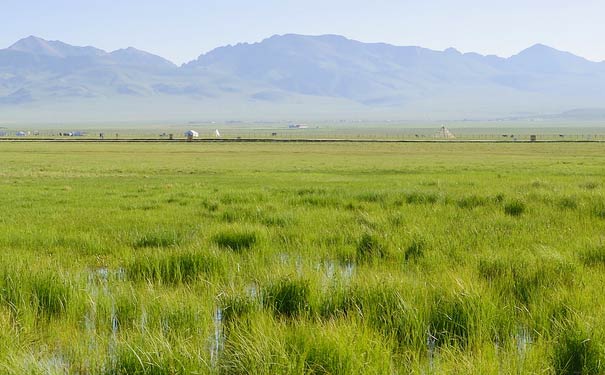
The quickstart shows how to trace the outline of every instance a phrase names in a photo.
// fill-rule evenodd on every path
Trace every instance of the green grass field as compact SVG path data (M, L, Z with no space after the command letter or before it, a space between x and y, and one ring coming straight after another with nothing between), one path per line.
M605 371L605 144L93 144L1 143L0 148L0 374L320 374L599 374Z

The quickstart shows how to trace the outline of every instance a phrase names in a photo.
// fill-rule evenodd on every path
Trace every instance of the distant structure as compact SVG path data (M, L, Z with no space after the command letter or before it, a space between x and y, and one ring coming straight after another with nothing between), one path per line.
M23 137L27 135L26 132L22 131L18 131L17 133L16 131L16 136L19 137Z
M288 126L288 128L293 129L307 129L308 127L308 125L304 124L292 124Z
M184 133L185 137L190 138L195 138L199 137L199 133L193 130L189 130Z
M454 134L450 132L450 130L444 126L442 126L435 134L435 138L442 139L454 139L456 138Z
M217 138L221 137L221 135L218 129L215 130L215 135Z

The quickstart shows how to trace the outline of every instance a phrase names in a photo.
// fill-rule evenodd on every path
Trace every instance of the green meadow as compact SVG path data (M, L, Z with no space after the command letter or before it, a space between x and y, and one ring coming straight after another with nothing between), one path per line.
M588 143L516 144L351 144L152 143L146 144L0 143L0 374L596 374L605 373L605 144Z

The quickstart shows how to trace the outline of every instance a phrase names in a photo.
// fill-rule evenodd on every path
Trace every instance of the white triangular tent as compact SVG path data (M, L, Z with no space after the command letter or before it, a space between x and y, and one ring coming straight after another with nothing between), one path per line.
M435 137L435 138L442 139L454 139L456 138L454 134L450 132L450 130L444 126L443 126L436 132Z
M215 136L218 137L216 138L221 137L221 135L218 129L215 130Z

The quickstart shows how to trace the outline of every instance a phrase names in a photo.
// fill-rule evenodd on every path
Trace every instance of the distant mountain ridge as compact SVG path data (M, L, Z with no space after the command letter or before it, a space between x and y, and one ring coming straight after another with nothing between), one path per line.
M131 47L109 52L91 46L80 47L30 36L0 51L0 107L9 119L37 119L36 114L53 114L65 119L122 117L135 120L139 117L182 119L205 116L218 118L263 117L274 115L293 117L308 116L342 117L453 118L481 118L515 115L519 113L559 113L579 108L601 108L605 102L605 62L595 62L540 44L535 45L509 58L460 52L452 48L440 52L420 47L402 47L381 43L363 43L335 35L309 36L288 34L271 37L257 43L219 47L182 66L178 66L164 58ZM88 114L77 112L86 107Z

